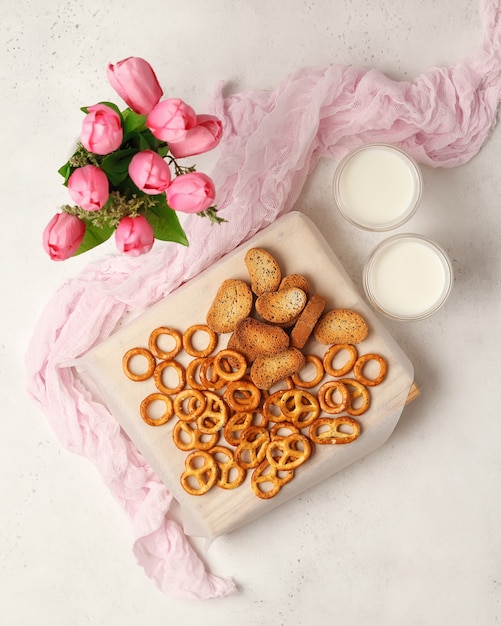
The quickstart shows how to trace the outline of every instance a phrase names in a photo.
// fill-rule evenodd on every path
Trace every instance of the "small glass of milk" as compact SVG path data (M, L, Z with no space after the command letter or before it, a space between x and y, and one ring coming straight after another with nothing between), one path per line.
M367 297L376 310L390 318L401 320L419 320L434 314L444 303L451 292L453 280L453 269L449 258L441 247L424 237L414 234L399 234L385 240L372 252L365 265L363 275L363 285Z
M419 204L422 193L422 177L420 169L413 159L399 148L384 143L372 143L360 147L352 151L341 161L336 169L333 186L335 201L340 211L348 221L357 226L372 231L384 231L399 227L413 215Z

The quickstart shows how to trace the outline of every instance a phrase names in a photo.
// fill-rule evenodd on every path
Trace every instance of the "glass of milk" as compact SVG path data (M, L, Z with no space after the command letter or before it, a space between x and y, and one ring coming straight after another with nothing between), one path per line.
M363 283L366 296L375 309L390 318L400 320L420 320L433 314L444 304L450 293L453 281L453 269L449 257L440 246L426 238L415 234L398 234L383 241L370 255L365 265L363 275Z
M422 177L420 169L413 159L399 148L384 143L372 143L360 147L352 151L341 161L336 169L333 186L335 201L340 211L348 221L357 226L372 231L384 231L399 227L413 215L420 203L422 192Z

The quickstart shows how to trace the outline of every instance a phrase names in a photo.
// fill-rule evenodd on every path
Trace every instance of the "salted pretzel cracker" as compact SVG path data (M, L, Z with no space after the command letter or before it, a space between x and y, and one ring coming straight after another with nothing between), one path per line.
M207 434L211 434L219 432L227 422L229 415L229 409L223 398L214 392L210 391L204 391L203 393L206 399L206 406L203 412L198 416L196 421L198 429L203 433Z
M216 391L222 389L227 384L226 380L218 375L213 366L214 362L214 357L210 356L203 359L199 369L199 378L205 390Z
M258 426L266 428L268 421L260 412L249 411L251 412L236 412L228 418L223 430L223 435L228 444L236 447L240 442L240 437L243 431L250 426Z
M215 350L218 340L218 335L205 324L196 324L191 326L183 333L182 338L183 348L190 356L197 357L207 357ZM193 338L196 333L205 333L208 338L208 343L206 347L202 349L195 348L193 344Z
M300 371L292 375L292 382L298 387L309 389L316 387L321 381L325 373L323 362L321 358L314 354L305 354L305 364ZM314 376L306 381L302 376L302 373L307 369L309 365L313 365L314 369Z
M173 403L169 395L158 393L152 393L142 400L140 407L140 414L143 420L150 426L161 426L168 422L174 414ZM151 417L148 411L151 404L157 401L164 403L165 407L163 414L157 418Z
M353 374L358 381L367 386L377 386L385 379L387 372L387 362L381 355L373 353L368 353L359 357L353 367ZM364 368L370 361L375 361L379 367L379 371L377 376L370 378L364 375Z
M291 470L295 469L304 463L310 458L312 451L312 446L308 437L300 433L292 433L285 437L272 439L266 449L266 458L270 464L280 470Z
M190 494L198 496L207 493L216 483L218 475L218 466L213 456L206 451L197 450L190 453L185 460L185 469L180 478L181 487Z
M153 355L148 349L140 347L136 347L128 350L124 355L122 359L122 367L125 374L129 379L138 382L148 380L153 374L155 369L156 363L155 357ZM132 359L138 356L143 357L146 361L146 369L142 372L133 372L130 367Z
M284 485L291 481L294 476L294 471L290 470L286 471L278 469L269 463L266 457L254 470L251 476L251 487L255 495L261 499L270 499L276 496Z
M235 459L239 465L245 469L251 469L257 467L261 461L265 458L266 450L270 440L269 432L266 428L257 426L250 426L242 432L239 443L235 451Z
M347 387L350 393L350 398L345 410L350 415L353 417L359 416L366 412L370 408L371 400L369 390L361 383L355 379L347 378L343 378L338 381L342 383ZM358 407L354 405L358 403Z
M285 390L280 397L280 409L285 418L299 428L307 427L320 413L320 406L316 396L304 389Z
M150 334L148 342L148 346L151 353L157 358L163 360L169 360L175 358L180 352L182 348L182 334L177 330L166 326L162 326L153 330ZM162 335L169 336L174 342L174 346L171 350L167 351L160 349L158 345L158 340Z
M218 443L220 436L219 432L210 434L200 432L195 422L185 422L180 420L175 423L172 432L172 440L178 449L185 452L196 450L208 451Z
M350 400L350 393L348 388L345 384L338 380L329 380L322 384L318 391L317 397L322 411L331 414L338 414L346 410ZM335 401L334 397L336 393L339 394L340 398L339 402Z
M336 377L342 377L347 375L353 368L358 357L358 350L354 344L340 343L342 344L335 344L326 350L323 357L323 363L325 371L330 375ZM344 351L348 352L348 357L345 363L340 367L334 367L334 359L339 353Z
M240 486L244 481L248 472L238 464L234 457L234 452L225 446L217 445L212 448L209 453L214 457L218 467L218 471L217 486L223 489L230 490Z
M162 392L167 394L174 395L181 391L186 386L186 374L184 366L180 363L172 359L171 360L161 361L156 366L153 375L155 386ZM173 369L177 377L177 384L172 387L168 387L164 382L164 373L168 368Z
M300 433L300 429L292 423L288 422L281 422L273 424L269 431L270 433L270 439L273 440L278 439L282 439L293 433Z
M322 445L345 444L350 443L359 437L361 430L359 422L351 417L347 416L340 416L335 418L321 417L314 421L311 425L309 431L309 438L316 444ZM340 429L345 425L351 430L348 432Z

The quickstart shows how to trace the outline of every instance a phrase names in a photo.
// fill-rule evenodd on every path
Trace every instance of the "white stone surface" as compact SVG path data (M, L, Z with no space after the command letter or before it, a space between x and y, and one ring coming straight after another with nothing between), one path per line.
M441 243L451 255L456 275L454 290L444 310L420 323L387 324L413 362L423 395L408 407L388 444L299 499L290 502L256 523L215 541L205 555L213 573L233 576L240 587L237 595L203 603L174 600L160 594L133 559L129 523L89 462L62 449L44 417L25 395L24 355L36 320L55 289L102 253L102 249L64 263L52 263L41 249L41 232L64 198L57 169L68 154L69 139L81 120L80 106L115 97L103 71L107 63L133 54L150 60L165 88L201 108L221 79L234 90L269 89L296 67L343 62L380 69L393 78L410 79L432 66L453 64L478 46L481 34L480 4L471 0L381 0L375 4L359 0L192 0L188 3L159 0L58 1L4 0L1 24L0 81L3 152L0 257L2 279L0 401L0 616L5 625L50 624L54 626L169 624L217 626L229 624L313 626L330 622L347 626L493 626L501 620L501 539L500 372L501 178L501 135L498 129L471 163L453 170L423 168L425 191L422 206L408 227ZM330 186L335 163L323 160L307 182L298 205L324 232L353 279L360 285L364 257L385 235L365 234L344 223L333 207Z

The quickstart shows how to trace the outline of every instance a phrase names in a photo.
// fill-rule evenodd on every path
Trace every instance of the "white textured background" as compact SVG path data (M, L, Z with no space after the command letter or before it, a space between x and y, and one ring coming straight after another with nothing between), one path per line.
M108 248L62 263L51 262L41 248L41 231L66 196L56 169L64 162L81 122L80 106L116 97L105 77L105 65L130 55L142 56L152 63L167 94L182 97L199 109L211 99L216 82L226 80L231 90L271 89L295 67L340 63L374 67L397 79L410 79L433 65L449 65L475 50L481 35L480 8L475 0L381 0L376 4L360 0L211 0L75 1L2 0L0 76L0 118L2 123L0 263L2 280L0 391L0 621L5 625L100 626L176 625L309 626L330 622L345 626L493 626L501 622L501 462L500 373L501 175L501 134L498 128L477 157L461 168L447 171L424 168L425 194L421 208L407 227L439 241L450 253L456 273L455 289L445 309L426 322L388 325L413 362L423 395L407 408L392 438L384 447L317 488L252 525L214 542L206 556L214 573L234 576L240 591L230 598L205 602L177 601L161 595L133 561L129 524L90 463L63 450L40 413L25 396L23 358L35 322L54 290ZM358 285L365 256L384 236L362 233L343 223L334 210L330 191L334 162L323 161L308 181L298 205L322 230Z

